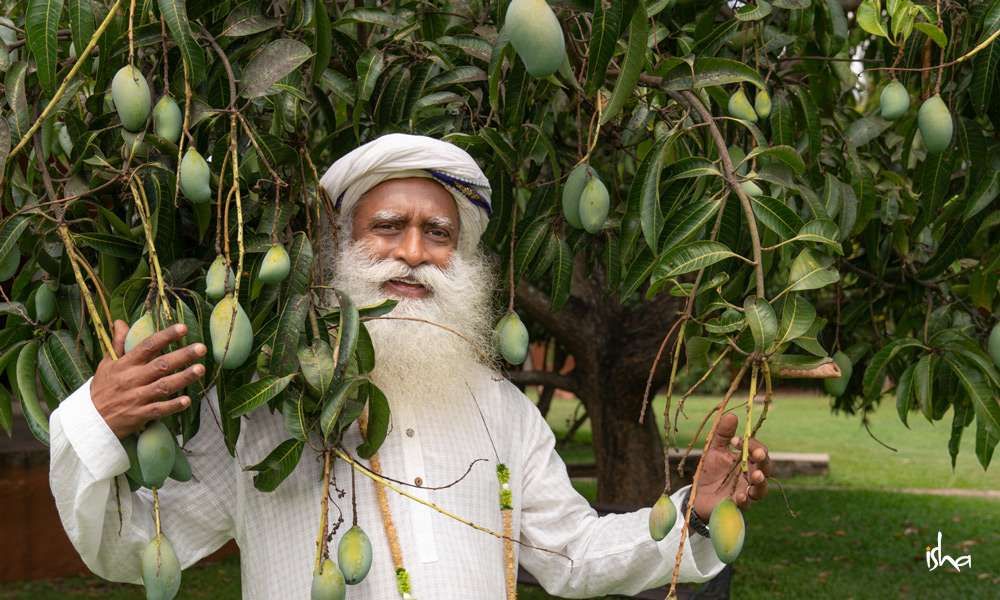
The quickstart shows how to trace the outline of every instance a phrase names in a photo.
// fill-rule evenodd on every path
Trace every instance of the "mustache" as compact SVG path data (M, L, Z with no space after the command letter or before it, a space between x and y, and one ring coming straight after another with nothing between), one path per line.
M366 247L359 245L357 249L362 251L354 255L354 272L370 285L379 286L391 280L399 279L422 285L433 293L447 287L453 278L452 269L448 268L443 269L431 264L424 264L413 267L399 259L377 257Z

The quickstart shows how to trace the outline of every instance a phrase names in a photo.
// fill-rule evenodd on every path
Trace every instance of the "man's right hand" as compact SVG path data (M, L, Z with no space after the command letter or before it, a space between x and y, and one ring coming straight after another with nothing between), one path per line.
M203 343L194 343L161 356L159 352L172 343L181 340L187 332L186 324L176 324L156 332L141 342L126 354L124 348L125 340L129 327L123 320L115 320L113 346L120 359L114 360L106 355L99 364L90 385L90 395L96 409L119 439L142 429L147 422L184 410L191 404L187 395L173 396L205 374L205 366L194 362L206 354L207 348Z

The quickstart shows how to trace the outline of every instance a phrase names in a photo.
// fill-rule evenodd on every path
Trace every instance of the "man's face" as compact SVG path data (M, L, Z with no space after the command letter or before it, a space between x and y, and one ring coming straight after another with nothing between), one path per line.
M385 260L392 259L403 261L413 269L426 263L445 270L458 243L459 231L459 214L453 196L439 183L427 178L415 177L389 180L374 187L362 196L355 208L352 223L352 239L356 242L363 242L376 258ZM414 298L423 298L430 293L425 287L406 278L388 280L382 287L387 293Z

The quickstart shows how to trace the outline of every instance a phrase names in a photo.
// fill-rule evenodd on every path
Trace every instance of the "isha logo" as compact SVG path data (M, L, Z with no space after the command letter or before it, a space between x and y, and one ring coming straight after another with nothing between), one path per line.
M939 530L938 535L937 547L933 548L930 546L926 546L925 558L930 572L946 563L950 563L955 570L960 572L960 567L967 567L971 568L971 554L958 557L957 560L948 555L943 555L941 543L942 534Z

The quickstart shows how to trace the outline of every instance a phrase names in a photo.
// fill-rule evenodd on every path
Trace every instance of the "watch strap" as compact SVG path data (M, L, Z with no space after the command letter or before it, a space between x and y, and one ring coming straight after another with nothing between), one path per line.
M689 525L695 532L706 538L710 538L710 532L708 526L697 515L696 511L692 510ZM681 519L687 514L688 504L691 488L688 488L683 499L681 507Z

